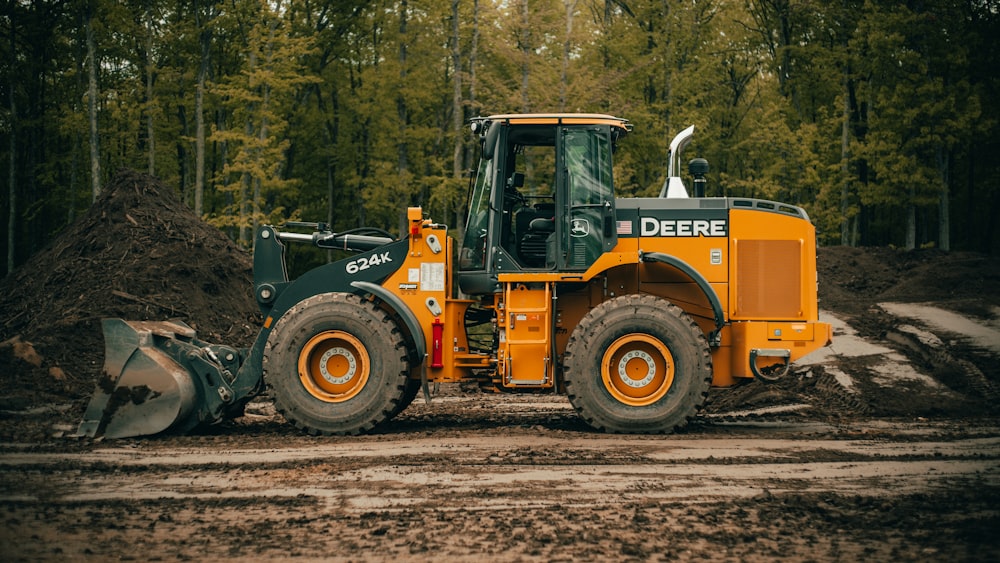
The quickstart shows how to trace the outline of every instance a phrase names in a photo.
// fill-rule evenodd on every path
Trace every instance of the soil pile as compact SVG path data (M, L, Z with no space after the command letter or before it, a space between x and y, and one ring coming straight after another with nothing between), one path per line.
M924 249L909 251L884 247L860 248L836 246L820 248L817 256L820 308L845 317L863 316L878 302L933 302L952 310L980 318L990 318L993 314L990 308L1000 306L1000 259L983 254L968 252L945 252L935 249Z
M103 364L104 346L100 322L103 317L119 317L131 320L180 319L198 330L201 340L248 347L259 326L259 313L252 296L252 268L250 256L215 228L208 225L183 204L170 188L148 175L126 170L120 172L88 212L0 284L0 361L0 381L12 397L4 397L5 409L41 404L45 399L88 398ZM11 404L27 400L25 405Z

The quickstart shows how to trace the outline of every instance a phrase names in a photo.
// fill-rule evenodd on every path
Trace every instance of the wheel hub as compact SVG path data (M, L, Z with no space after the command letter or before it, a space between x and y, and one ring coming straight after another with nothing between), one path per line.
M351 334L341 331L326 331L315 335L305 344L299 354L298 365L299 378L303 386L313 397L328 402L341 402L351 399L361 392L368 380L371 367L369 355L363 343Z
M665 344L660 340L647 334L634 333L620 337L611 344L603 355L601 366L601 376L606 390L617 400L629 406L644 406L652 404L664 397L672 386L675 370L673 356Z
M357 372L357 361L354 355L342 347L334 347L324 353L320 359L320 372L323 378L332 385L341 385L351 380ZM343 373L340 376L334 375L334 373Z
M618 363L618 373L623 383L628 386L636 389L641 388L651 383L656 374L656 367L652 358L649 354L641 350L633 350L626 353Z

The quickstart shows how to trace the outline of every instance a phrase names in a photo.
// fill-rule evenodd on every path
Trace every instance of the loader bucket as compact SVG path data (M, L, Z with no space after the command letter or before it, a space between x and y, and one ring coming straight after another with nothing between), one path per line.
M169 347L176 338L193 338L196 331L181 322L126 321L118 319L105 319L102 323L105 342L105 364L96 389L77 432L77 436L117 438L155 434L172 428L187 430L197 424L198 389L188 372L159 347Z

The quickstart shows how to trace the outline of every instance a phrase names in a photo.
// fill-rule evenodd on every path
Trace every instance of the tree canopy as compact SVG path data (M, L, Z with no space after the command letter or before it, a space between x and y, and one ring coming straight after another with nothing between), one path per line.
M665 179L667 142L691 123L698 129L687 155L710 160L709 196L754 196L804 206L819 229L821 244L927 246L997 252L1000 240L1000 138L998 134L1000 5L993 0L925 0L896 3L858 0L267 0L6 0L0 14L0 166L5 187L0 196L7 227L0 236L7 254L2 274L15 269L91 204L96 193L121 167L147 171L171 186L206 220L247 246L255 224L295 219L330 222L336 229L370 226L394 230L405 207L420 204L436 219L459 229L474 151L465 123L476 115L512 112L602 112L629 118L636 128L616 155L616 185L621 196L654 196Z

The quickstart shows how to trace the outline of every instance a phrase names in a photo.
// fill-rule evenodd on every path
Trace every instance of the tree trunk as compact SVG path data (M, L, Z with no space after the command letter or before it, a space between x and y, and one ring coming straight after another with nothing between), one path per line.
M476 63L477 59L478 49L479 30L478 25L478 0L473 0L473 11L472 18L473 32L468 65L469 71L469 94L468 98L470 114L475 115L479 113L477 105L477 67Z
M911 187L910 190L910 201L907 205L906 213L907 219L906 229L905 250L912 250L916 248L916 206L913 202L915 195L915 188Z
M250 248L251 236L249 227L252 211L252 206L257 204L251 200L254 194L255 177L245 169L241 176L240 192L237 199L239 203L239 230L238 243L245 248ZM257 110L252 102L247 109L244 127L244 132L247 139L254 138L254 129L253 116ZM257 69L257 45L249 47L247 67L249 76L253 76ZM240 159L238 150L236 160Z
M6 274L8 275L14 270L15 260L17 206L16 201L16 180L17 118L15 90L14 86L18 82L14 79L16 66L16 60L14 18L10 17L10 55L9 65L10 79L8 83L10 122L9 145L9 171L8 198L9 210L7 230L7 247Z
M950 163L950 153L939 146L937 152L937 161L939 172L941 179L941 193L939 211L939 248L944 251L950 251L950 175L949 171Z
M531 49L530 45L531 35L531 26L529 4L529 0L522 0L522 18L520 34L521 38L522 70L521 91L522 111L526 113L529 112L529 99L528 95L529 77L529 66L531 55Z
M239 231L238 242L245 248L249 247L250 242L249 223L250 207L251 203L253 178L249 172L243 172L242 175L239 195L237 199L239 203ZM253 126L251 118L248 115L245 125L245 133L248 138L252 137L253 133ZM251 53L251 69L254 67L255 61Z
M452 0L452 65L453 69L452 78L453 83L452 102L453 107L452 128L455 135L455 143L453 153L453 178L461 178L463 165L462 160L462 127L464 119L462 100L461 56L459 27L459 0Z
M251 190L250 188L252 180L250 173L244 172L242 175L240 192L238 197L239 205L239 227L238 242L245 248L249 246L250 239L248 223L249 209L249 201Z
M205 146L204 100L205 80L207 63L205 51L208 50L203 47L202 58L198 75L195 96L195 164L194 197L194 213L200 218L203 214L204 189L205 177Z
M100 156L98 144L97 99L97 71L95 42L93 30L93 14L89 9L86 15L85 29L87 53L88 79L88 105L90 136L91 175L92 183L92 201L96 201L101 192L100 171Z
M399 75L399 89L397 93L397 110L399 121L399 135L397 148L398 152L398 170L400 178L404 179L408 170L408 143L406 138L408 126L408 109L403 87L406 83L407 77L407 30L408 8L407 0L403 0L400 4L399 11L399 44L398 61L400 66ZM400 185L401 189L408 194L407 186Z
M223 140L218 143L218 151L217 158L212 160L220 162L221 171L225 172L225 165L228 161L229 155L229 141ZM227 122L221 111L215 115L215 124L218 131L223 132L227 131ZM231 209L236 202L233 191L227 190L223 194L225 199L222 203L223 207ZM238 240L238 230L231 227L227 227L227 235L234 240ZM221 182L228 185L234 176L229 175Z
M262 200L262 178L256 175L253 180L253 185L251 213L249 230L244 241L245 247L252 248L252 242L251 238L259 225L259 218L262 212L261 202Z
M479 29L478 26L478 0L473 0L472 13L472 37L469 51L468 70L469 81L468 82L468 97L467 101L470 115L479 115L479 109L477 103L476 62L478 50ZM457 226L457 240L464 240L465 226L465 217L460 206L456 206L455 213L455 223ZM468 161L465 157L462 161Z
M200 53L200 58L195 96L195 160L194 203L193 208L196 215L201 217L204 211L205 159L206 142L205 135L204 110L204 95L206 78L210 62L210 52L211 32L205 29L205 25L201 20L200 7L196 5L197 28L199 33Z
M78 157L82 152L82 147L83 143L81 134L78 129L73 136L73 147L70 165L69 194L70 194L66 216L66 224L70 224L74 222L76 218L76 201L78 192L79 172L80 174Z
M452 0L452 80L453 84L452 99L453 112L452 117L452 129L454 136L454 141L452 171L453 177L457 183L461 181L464 166L463 151L463 139L464 107L462 101L462 81L460 35L459 14L459 0ZM444 199L445 205L442 216L447 218L452 201L452 193L447 193ZM457 221L459 239L462 240L461 223ZM456 205L456 218L459 214L458 209L461 205Z
M650 96L650 102L655 105L660 105L663 109L663 116L666 134L665 145L669 147L669 143L672 139L673 131L671 106L673 79L673 65L671 61L671 39L668 32L668 22L672 21L670 2L663 1L663 8L664 15L662 36L656 39L663 42L664 81L661 95L659 99L654 96ZM650 35L652 35L654 23L650 21ZM653 38L651 37L646 40L654 44Z
M849 144L850 122L850 97L847 92L848 84L847 71L845 70L844 84L845 90L844 103L842 119L841 158L842 185L840 206L841 212L841 245L848 245L849 243L851 221L848 215L849 209L850 180L849 171Z
M175 143L177 155L179 183L179 188L182 195L186 200L188 193L188 171L187 150L188 141L186 140L190 135L190 127L188 118L186 112L186 106L182 104L177 104L177 115L178 121L182 135Z
M154 64L153 59L153 30L151 8L150 3L146 2L145 17L147 27L146 48L146 121L148 145L148 173L151 177L155 175L155 141L153 107L154 106L153 79Z
M334 210L336 206L336 183L337 161L332 151L327 158L327 221L331 229L335 229L335 219ZM340 133L340 114L339 95L335 86L331 92L331 109L330 113L331 119L327 120L326 134L328 146L333 147L337 146ZM333 261L333 254L328 252L328 261Z
M579 0L564 0L566 20L565 35L563 46L561 78L560 81L560 111L566 111L568 83L568 73L569 67L570 51L572 44L572 36L574 13Z
M252 204L251 228L250 233L245 242L248 248L251 247L252 242L250 238L256 231L259 225L259 220L263 211L262 202L263 204L262 177L259 175L255 176ZM265 84L262 86L263 92L260 130L258 138L260 147L266 146L269 133L268 129L269 123L267 116L270 109L270 96L271 90L269 85Z

